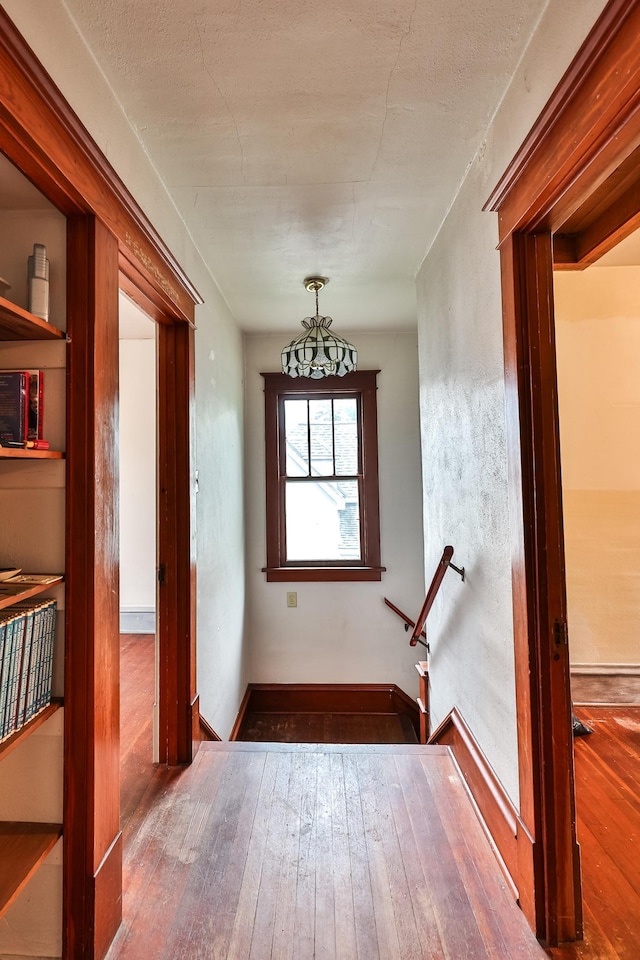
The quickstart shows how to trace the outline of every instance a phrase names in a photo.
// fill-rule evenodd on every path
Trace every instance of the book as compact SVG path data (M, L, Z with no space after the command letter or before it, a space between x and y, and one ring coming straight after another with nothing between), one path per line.
M44 392L44 370L29 370L29 396L28 429L27 440L32 441L43 441Z
M24 633L25 616L23 612L10 609L3 611L0 620L5 622L5 634L3 663L0 678L0 700L2 704L0 715L0 740L6 737L15 731L15 712L17 696L18 674L18 662L21 652Z
M43 622L43 630L42 645L40 653L40 672L38 678L38 692L36 700L36 713L51 702L53 662L57 615L57 604L56 600L50 600L42 612Z
M0 739L2 739L2 732L4 712L5 708L7 684L6 679L7 669L4 664L8 662L7 623L6 619L0 616Z
M28 439L28 411L27 388L30 376L24 371L0 371L0 439L10 441L19 441L23 442Z
M0 374L11 373L24 373L28 376L27 389L27 398L28 408L27 417L28 423L27 434L21 439L32 441L43 441L44 403L44 370L40 369L19 370L3 369Z
M55 642L57 602L51 599L43 599L38 601L24 600L0 612L0 740L11 735L51 702L53 655Z
M25 620L22 647L18 659L17 671L18 675L16 705L12 720L15 730L23 725L25 718L25 708L28 682L30 673L32 649L36 611L31 607L24 610Z

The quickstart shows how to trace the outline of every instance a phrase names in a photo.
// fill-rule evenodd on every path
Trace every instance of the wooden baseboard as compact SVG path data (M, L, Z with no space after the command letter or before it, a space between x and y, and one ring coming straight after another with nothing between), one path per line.
M252 693L252 684L249 684L246 690L238 712L237 717L229 737L229 741L236 741L245 719Z
M202 741L214 741L221 742L221 738L216 733L207 721L200 714L199 718L199 722L201 737Z
M618 663L606 663L594 664L576 663L571 665L571 675L582 676L640 676L640 664Z
M416 702L395 684L279 684L249 683L229 740L236 740L247 712L337 713L352 714L362 713L407 714L419 736L419 712Z
M429 743L449 746L475 805L477 812L516 899L520 900L520 890L527 891L530 887L533 865L533 842L513 803L504 789L461 714L454 708L429 738Z

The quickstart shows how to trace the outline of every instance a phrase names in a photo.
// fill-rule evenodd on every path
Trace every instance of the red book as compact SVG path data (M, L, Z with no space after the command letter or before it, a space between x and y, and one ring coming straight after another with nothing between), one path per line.
M30 370L26 371L29 376L29 391L28 436L24 439L35 440L43 440L43 434L44 382L44 370Z

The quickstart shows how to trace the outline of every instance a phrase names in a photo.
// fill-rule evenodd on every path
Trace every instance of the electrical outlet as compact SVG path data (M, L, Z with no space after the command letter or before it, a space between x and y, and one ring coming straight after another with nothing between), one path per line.
M297 592L291 591L293 592L287 592L287 608L297 608Z

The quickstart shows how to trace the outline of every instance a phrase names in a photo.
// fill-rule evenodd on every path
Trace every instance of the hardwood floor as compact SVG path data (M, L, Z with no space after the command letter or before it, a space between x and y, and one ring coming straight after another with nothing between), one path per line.
M151 725L153 694L153 637L122 636L122 816L125 856L124 920L107 960L302 960L307 957L347 960L507 960L552 957L556 960L637 960L640 955L640 707L578 707L577 715L596 730L594 735L575 740L579 838L582 851L585 910L585 941L545 951L539 946L512 900L454 766L442 747L206 743L190 768L155 768L151 762Z
M300 960L311 957L346 960L445 960L535 960L545 956L512 899L446 747L204 743L190 768L159 771L125 831L125 879L124 922L109 953L109 960Z
M120 763L121 785L120 793L121 813L120 817L121 829L125 827L154 775L155 768L152 762L152 722L153 718L155 637L151 635L131 634L122 634L120 640L120 690L121 742Z
M575 749L578 837L581 846L585 921L584 941L552 950L549 954L555 958L589 960L636 960L640 955L640 795L638 789L640 778L640 707L581 707L576 710L577 716L595 730L592 735L575 739Z
M301 713L281 712L247 712L237 741L300 743L384 743L389 744L418 743L414 728L407 714L362 713L358 714L309 712Z

